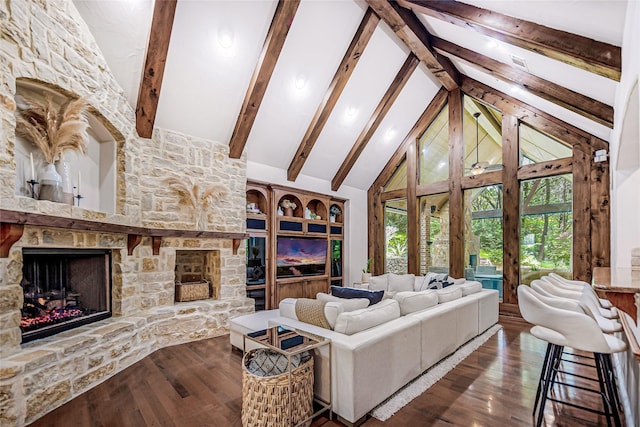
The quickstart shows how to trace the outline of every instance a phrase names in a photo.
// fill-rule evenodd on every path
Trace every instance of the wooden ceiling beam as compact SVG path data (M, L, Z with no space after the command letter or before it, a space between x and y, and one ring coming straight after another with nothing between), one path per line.
M432 36L431 41L433 47L437 50L456 57L484 69L492 75L497 76L508 82L522 87L533 94L612 129L614 112L613 107L601 102L529 73L457 45L448 41Z
M374 32L380 19L371 8L368 8L334 76L332 81L327 90L288 168L287 177L288 181L295 181L309 156L320 134L358 62Z
M493 38L540 54L602 76L619 81L621 74L621 48L607 43L601 42L582 36L555 29L524 20L512 17L489 10L452 0L431 1L427 0L397 0L400 5L417 13L421 13L461 27L472 29L480 33Z
M376 131L412 74L419 64L419 60L413 53L409 55L392 82L357 139L349 153L343 162L332 180L332 190L337 191L344 181L371 138Z
M582 146L590 146L592 140L609 145L604 141L595 137L588 133L553 116L535 108L486 85L468 77L463 75L462 78L462 91L473 98L499 109L503 114L510 114L515 116L520 120L541 131L555 138L573 146L577 145Z
M448 99L448 92L445 88L441 87L422 114L418 119L401 144L396 150L376 179L371 186L369 191L377 191L376 189L382 188L400 165L406 154L406 149L410 143L421 136L437 116L446 104Z
M177 0L162 0L155 3L143 74L140 85L136 109L136 128L139 136L145 138L151 138L157 112L163 77L177 3Z
M301 0L279 0L259 58L255 68L240 111L229 145L229 157L234 158L240 158L244 149L251 130L283 46Z
M448 90L452 90L459 87L459 75L457 70L448 58L440 55L429 45L429 34L417 17L413 12L399 6L395 1L381 0L366 0L367 4L387 23L392 30L425 65L429 70L442 84Z

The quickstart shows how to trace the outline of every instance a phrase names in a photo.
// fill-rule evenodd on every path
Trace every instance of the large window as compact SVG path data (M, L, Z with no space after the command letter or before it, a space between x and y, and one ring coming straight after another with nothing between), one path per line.
M420 198L420 226L419 230L420 236L419 242L420 258L420 274L424 275L428 272L448 273L449 267L449 211L448 194L438 194Z
M446 105L419 140L419 180L420 184L427 184L447 180L449 171L448 150L449 137L448 126L448 108Z
M527 284L551 272L555 272L568 278L572 277L573 216L572 211L573 189L572 174L530 180L521 182L521 237L520 262L521 282Z
M389 273L404 274L408 272L408 261L407 256L408 252L407 235L407 219L406 198L387 201L385 205L385 272Z
M494 109L465 96L464 101L463 127L464 147L464 159L465 175L477 175L494 170L500 170L502 166L502 114Z
M484 288L499 290L499 295L502 299L503 271L503 197L501 184L473 189L465 190L464 195L465 278L481 282Z
M572 156L572 148L568 145L545 134L523 123L519 123L519 129L520 165L524 165L565 158Z

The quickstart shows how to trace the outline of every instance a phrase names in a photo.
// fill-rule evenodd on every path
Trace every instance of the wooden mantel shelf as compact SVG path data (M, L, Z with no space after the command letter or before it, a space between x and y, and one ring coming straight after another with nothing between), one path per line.
M11 247L22 235L24 225L36 226L98 232L119 233L128 235L128 254L132 254L133 250L140 242L143 236L152 236L153 255L158 255L161 242L163 237L197 238L218 239L233 239L233 253L236 254L241 240L248 239L248 233L219 232L213 231L183 230L150 228L100 222L74 218L70 218L0 209L0 222L2 226L2 235L0 239L0 257L7 257Z

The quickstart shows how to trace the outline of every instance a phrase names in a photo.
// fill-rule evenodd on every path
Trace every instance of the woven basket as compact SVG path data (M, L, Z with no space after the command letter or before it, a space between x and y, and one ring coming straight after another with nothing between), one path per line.
M183 302L207 299L210 297L210 287L209 282L205 280L203 280L196 282L183 283L177 282L175 284L175 302Z
M306 362L291 371L291 424L289 416L289 374L285 373L273 376L263 377L252 374L247 368L255 350L246 353L243 360L242 387L242 426L247 427L283 427L296 426L313 413L313 383L314 379L313 366L314 361L312 357ZM310 426L311 420L302 425Z

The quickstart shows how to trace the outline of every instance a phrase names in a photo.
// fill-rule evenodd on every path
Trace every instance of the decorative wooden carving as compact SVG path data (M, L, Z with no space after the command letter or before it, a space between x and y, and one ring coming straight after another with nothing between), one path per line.
M239 248L243 240L241 239L233 239L232 242L232 251L233 255L237 255L238 248Z
M0 258L4 258L8 257L11 248L13 244L19 240L22 236L25 227L21 224L17 224L2 222L0 224ZM5 220L3 215L3 221Z
M135 248L140 244L142 240L142 236L138 234L128 234L128 239L127 243L128 255L130 256L132 255Z
M152 251L153 255L159 255L160 248L162 243L162 237L160 236L152 236Z

